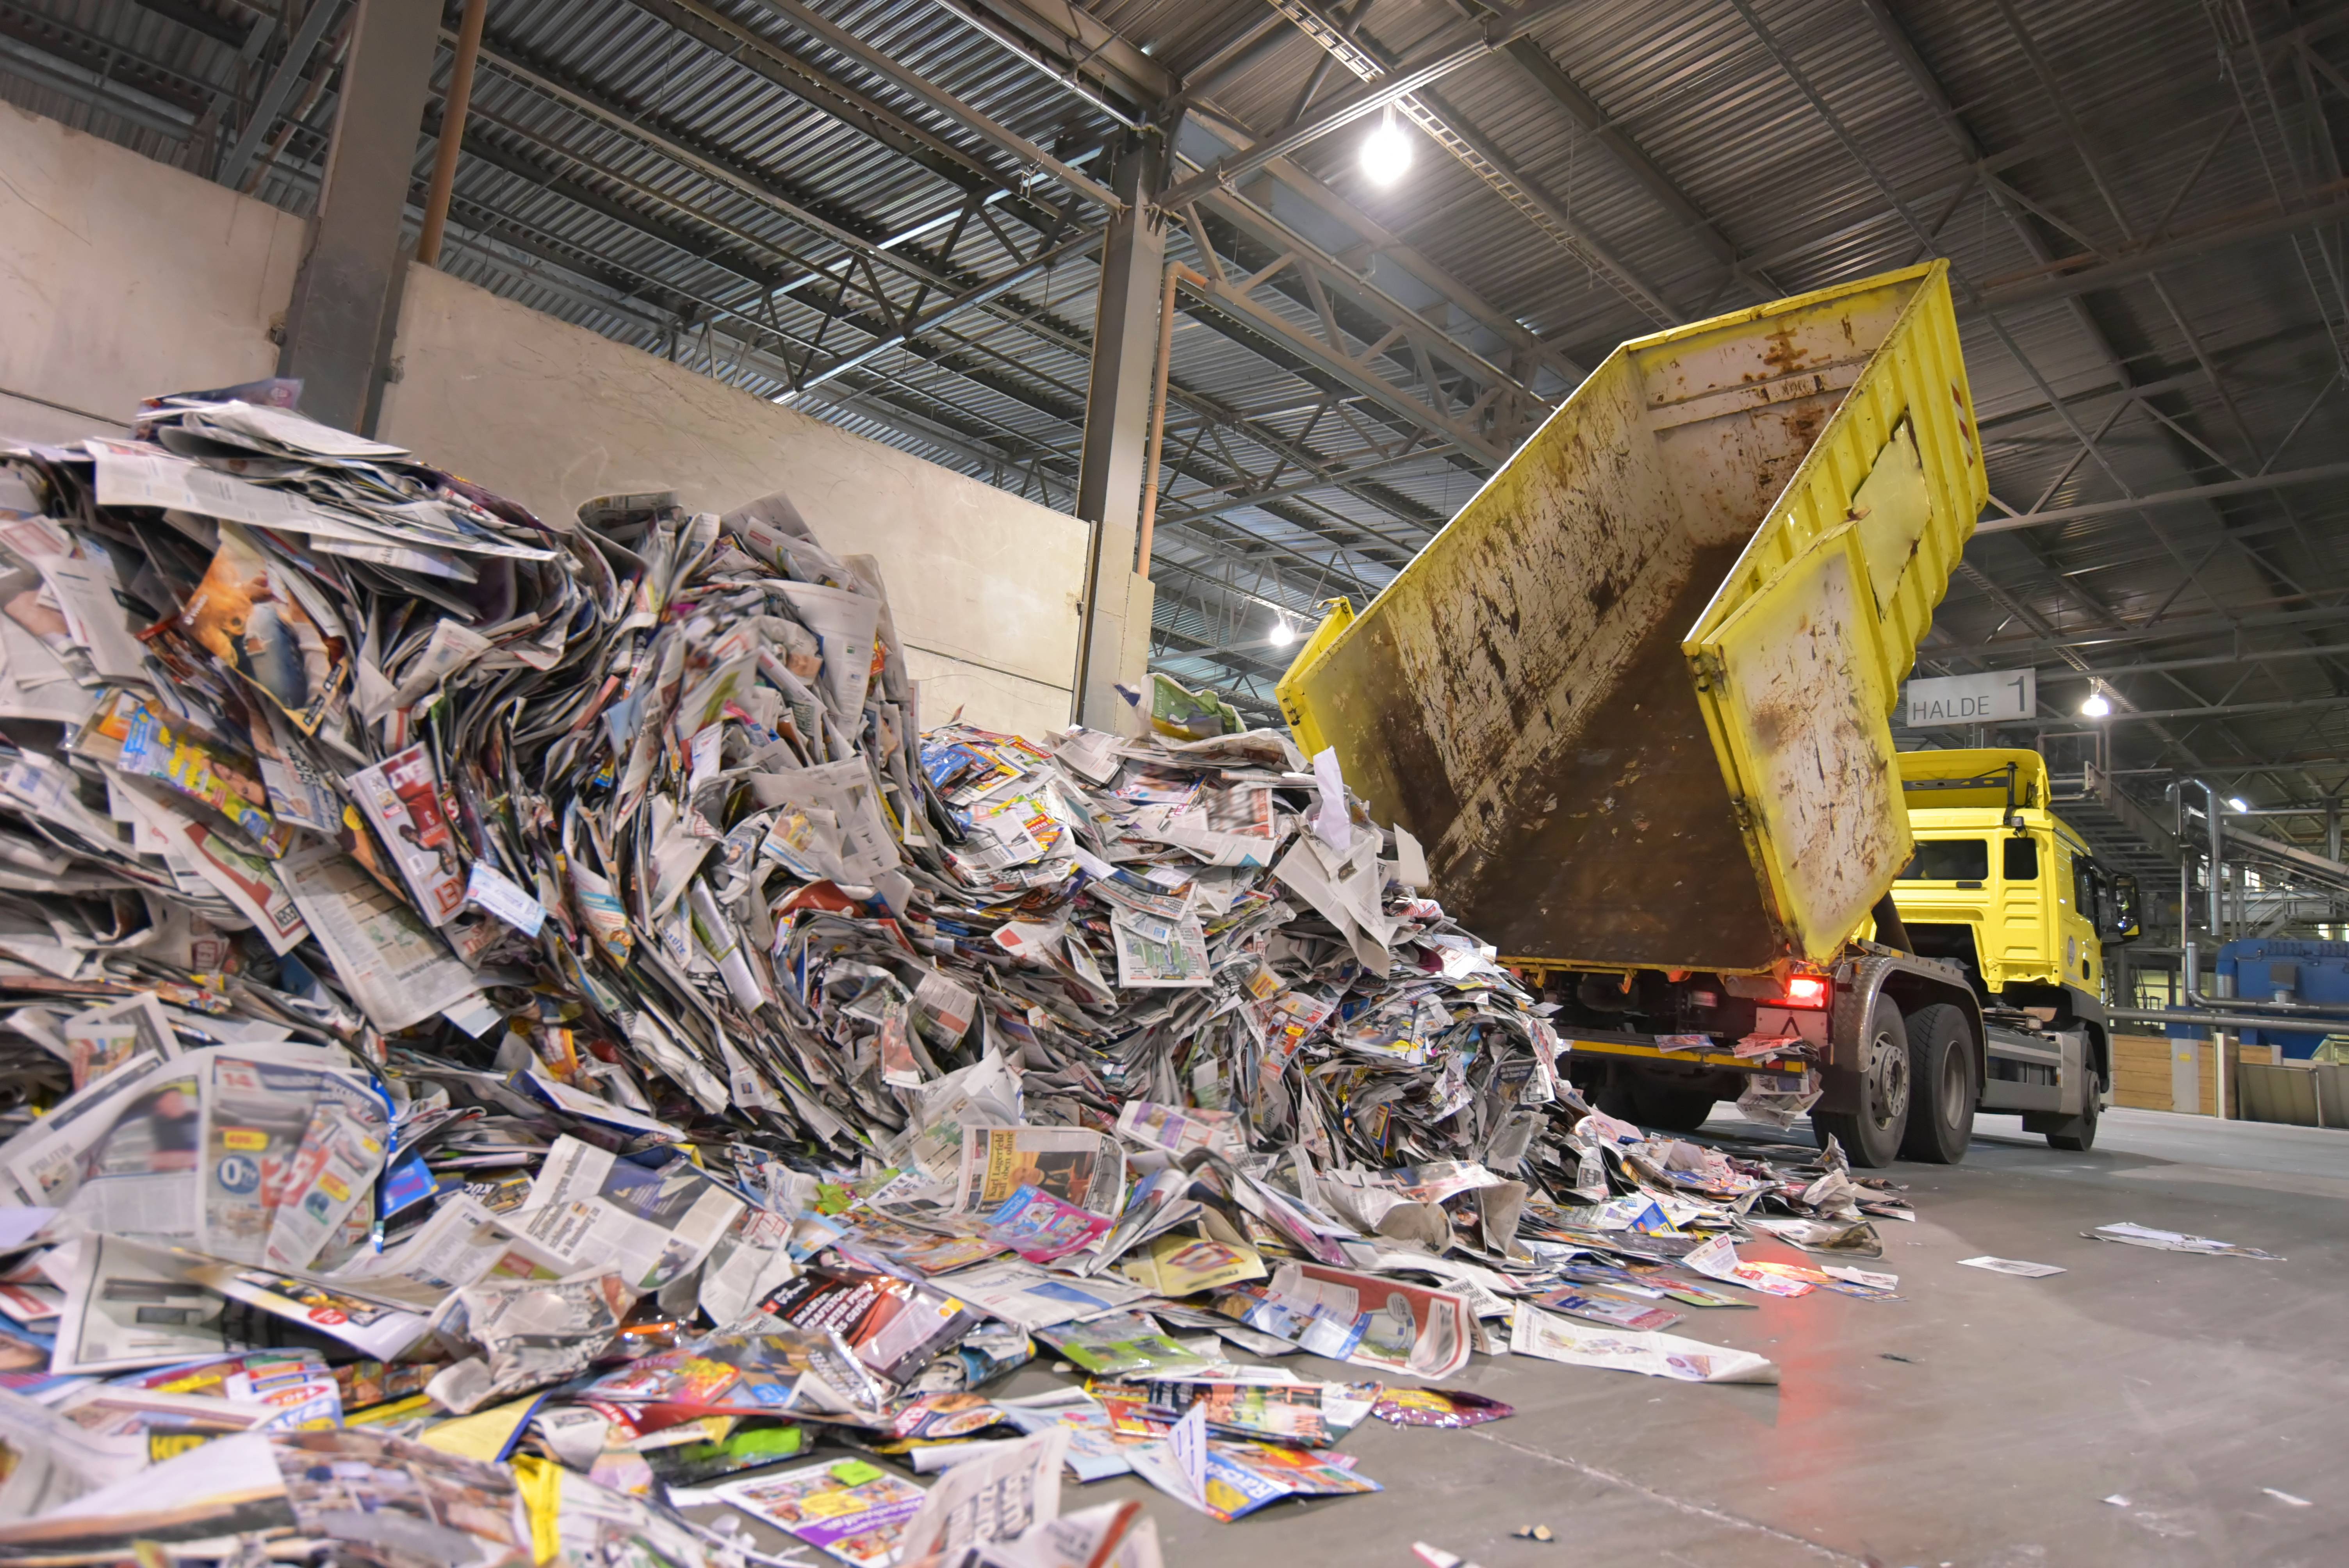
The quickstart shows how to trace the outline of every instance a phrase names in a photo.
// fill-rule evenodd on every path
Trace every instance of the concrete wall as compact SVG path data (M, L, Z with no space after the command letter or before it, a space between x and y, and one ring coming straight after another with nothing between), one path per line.
M719 511L783 490L832 550L878 558L928 725L960 710L973 724L1037 735L1069 722L1088 534L1086 524L423 268L412 268L403 298L397 349L402 377L387 389L378 434L563 522L586 497L622 490L674 489L695 509ZM289 298L305 225L277 209L12 107L0 108L0 438L48 442L121 430L141 396L245 381L274 373L277 351L267 335ZM1129 606L1123 662L1139 671L1148 624L1148 584L1139 582L1105 590Z
M1082 522L518 304L426 267L411 267L402 300L398 346L401 378L387 388L378 432L560 522L589 496L644 489L676 489L689 508L720 511L771 491L785 491L829 549L878 558L914 677L924 681L924 723L939 723L959 705L972 723L1036 734L1068 723L1088 531Z
M273 374L278 352L267 335L273 319L284 310L300 255L302 220L22 109L0 103L0 434L20 440L56 440L123 429L140 397L156 393L233 384Z

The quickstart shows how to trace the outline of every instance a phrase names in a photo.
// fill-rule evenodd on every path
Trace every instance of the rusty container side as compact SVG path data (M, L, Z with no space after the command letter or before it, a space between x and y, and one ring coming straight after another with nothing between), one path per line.
M1988 491L1944 264L1940 263L1764 308L1759 320L1785 375L1848 380L1684 643L1699 699L1762 892L1787 956L1824 962L1851 938L1914 851L1888 717Z
M1437 892L1448 909L1513 959L1549 964L1761 971L1811 945L1792 923L1744 783L1729 768L1760 755L1746 735L1755 721L1698 688L1689 639L1753 595L1726 593L1740 573L1762 589L1786 562L1756 555L1757 535L1919 293L1940 275L1924 267L1625 345L1605 362L1365 611L1313 645L1283 681L1283 703L1299 732L1335 747L1347 777L1381 819L1405 825L1425 844ZM1870 615L1867 646L1828 678L1872 683L1852 701L1869 709L1888 649Z

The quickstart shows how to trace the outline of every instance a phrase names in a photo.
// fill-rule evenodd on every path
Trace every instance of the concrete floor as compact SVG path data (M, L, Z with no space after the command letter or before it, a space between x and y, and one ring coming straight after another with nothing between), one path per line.
M2349 1561L2349 1495L2338 1483L2349 1449L2349 1132L2212 1121L2164 1113L2111 1110L2091 1154L2059 1154L2005 1118L1987 1119L1960 1167L1900 1166L1920 1220L1879 1225L1906 1300L1865 1302L1821 1292L1747 1310L1692 1310L1675 1332L1767 1353L1784 1368L1778 1387L1692 1386L1510 1357L1481 1357L1452 1383L1511 1401L1515 1418L1462 1432L1363 1423L1343 1444L1384 1494L1283 1504L1219 1526L1127 1477L1064 1492L1064 1508L1133 1494L1148 1501L1171 1565L1404 1565L1417 1539L1495 1568L1567 1568L1586 1563L1930 1565L2011 1568L2069 1564L2337 1564ZM2127 1220L2263 1247L2288 1262L2171 1254L2085 1239L2087 1227ZM2034 1281L1957 1266L1982 1253L2062 1265L2068 1273ZM1063 1380L1031 1367L1006 1391L1034 1392ZM1319 1376L1361 1376L1300 1357L1288 1364ZM1557 1534L1547 1545L1510 1535L1538 1522ZM1758 1132L1729 1112L1708 1130ZM1791 1249L1766 1243L1751 1254L1798 1259ZM2263 1487L2311 1501L2294 1507Z

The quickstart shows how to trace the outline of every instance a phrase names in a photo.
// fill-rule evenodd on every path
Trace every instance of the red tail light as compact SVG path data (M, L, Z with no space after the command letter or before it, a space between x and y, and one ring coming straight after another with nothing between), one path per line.
M1789 978L1784 996L1779 999L1781 1005L1793 1007L1823 1008L1828 1004L1828 981L1822 975L1797 975Z

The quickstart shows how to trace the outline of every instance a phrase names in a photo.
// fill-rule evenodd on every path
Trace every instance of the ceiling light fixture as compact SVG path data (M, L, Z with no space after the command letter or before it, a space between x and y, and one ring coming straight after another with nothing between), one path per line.
M1377 186L1392 186L1408 171L1413 160L1413 145L1404 131L1396 124L1392 106L1390 102L1378 126L1364 139L1360 150L1361 166L1366 177Z
M2227 800L2228 806L2233 810L2239 813L2247 812L2250 809L2247 803L2240 796L2230 796Z
M2111 711L2111 703L2102 692L2093 690L2081 706L2079 711L2082 716L2096 718L2106 717Z
M1294 631L1285 618L1277 616L1269 636L1270 643L1277 647L1285 647L1294 640Z

